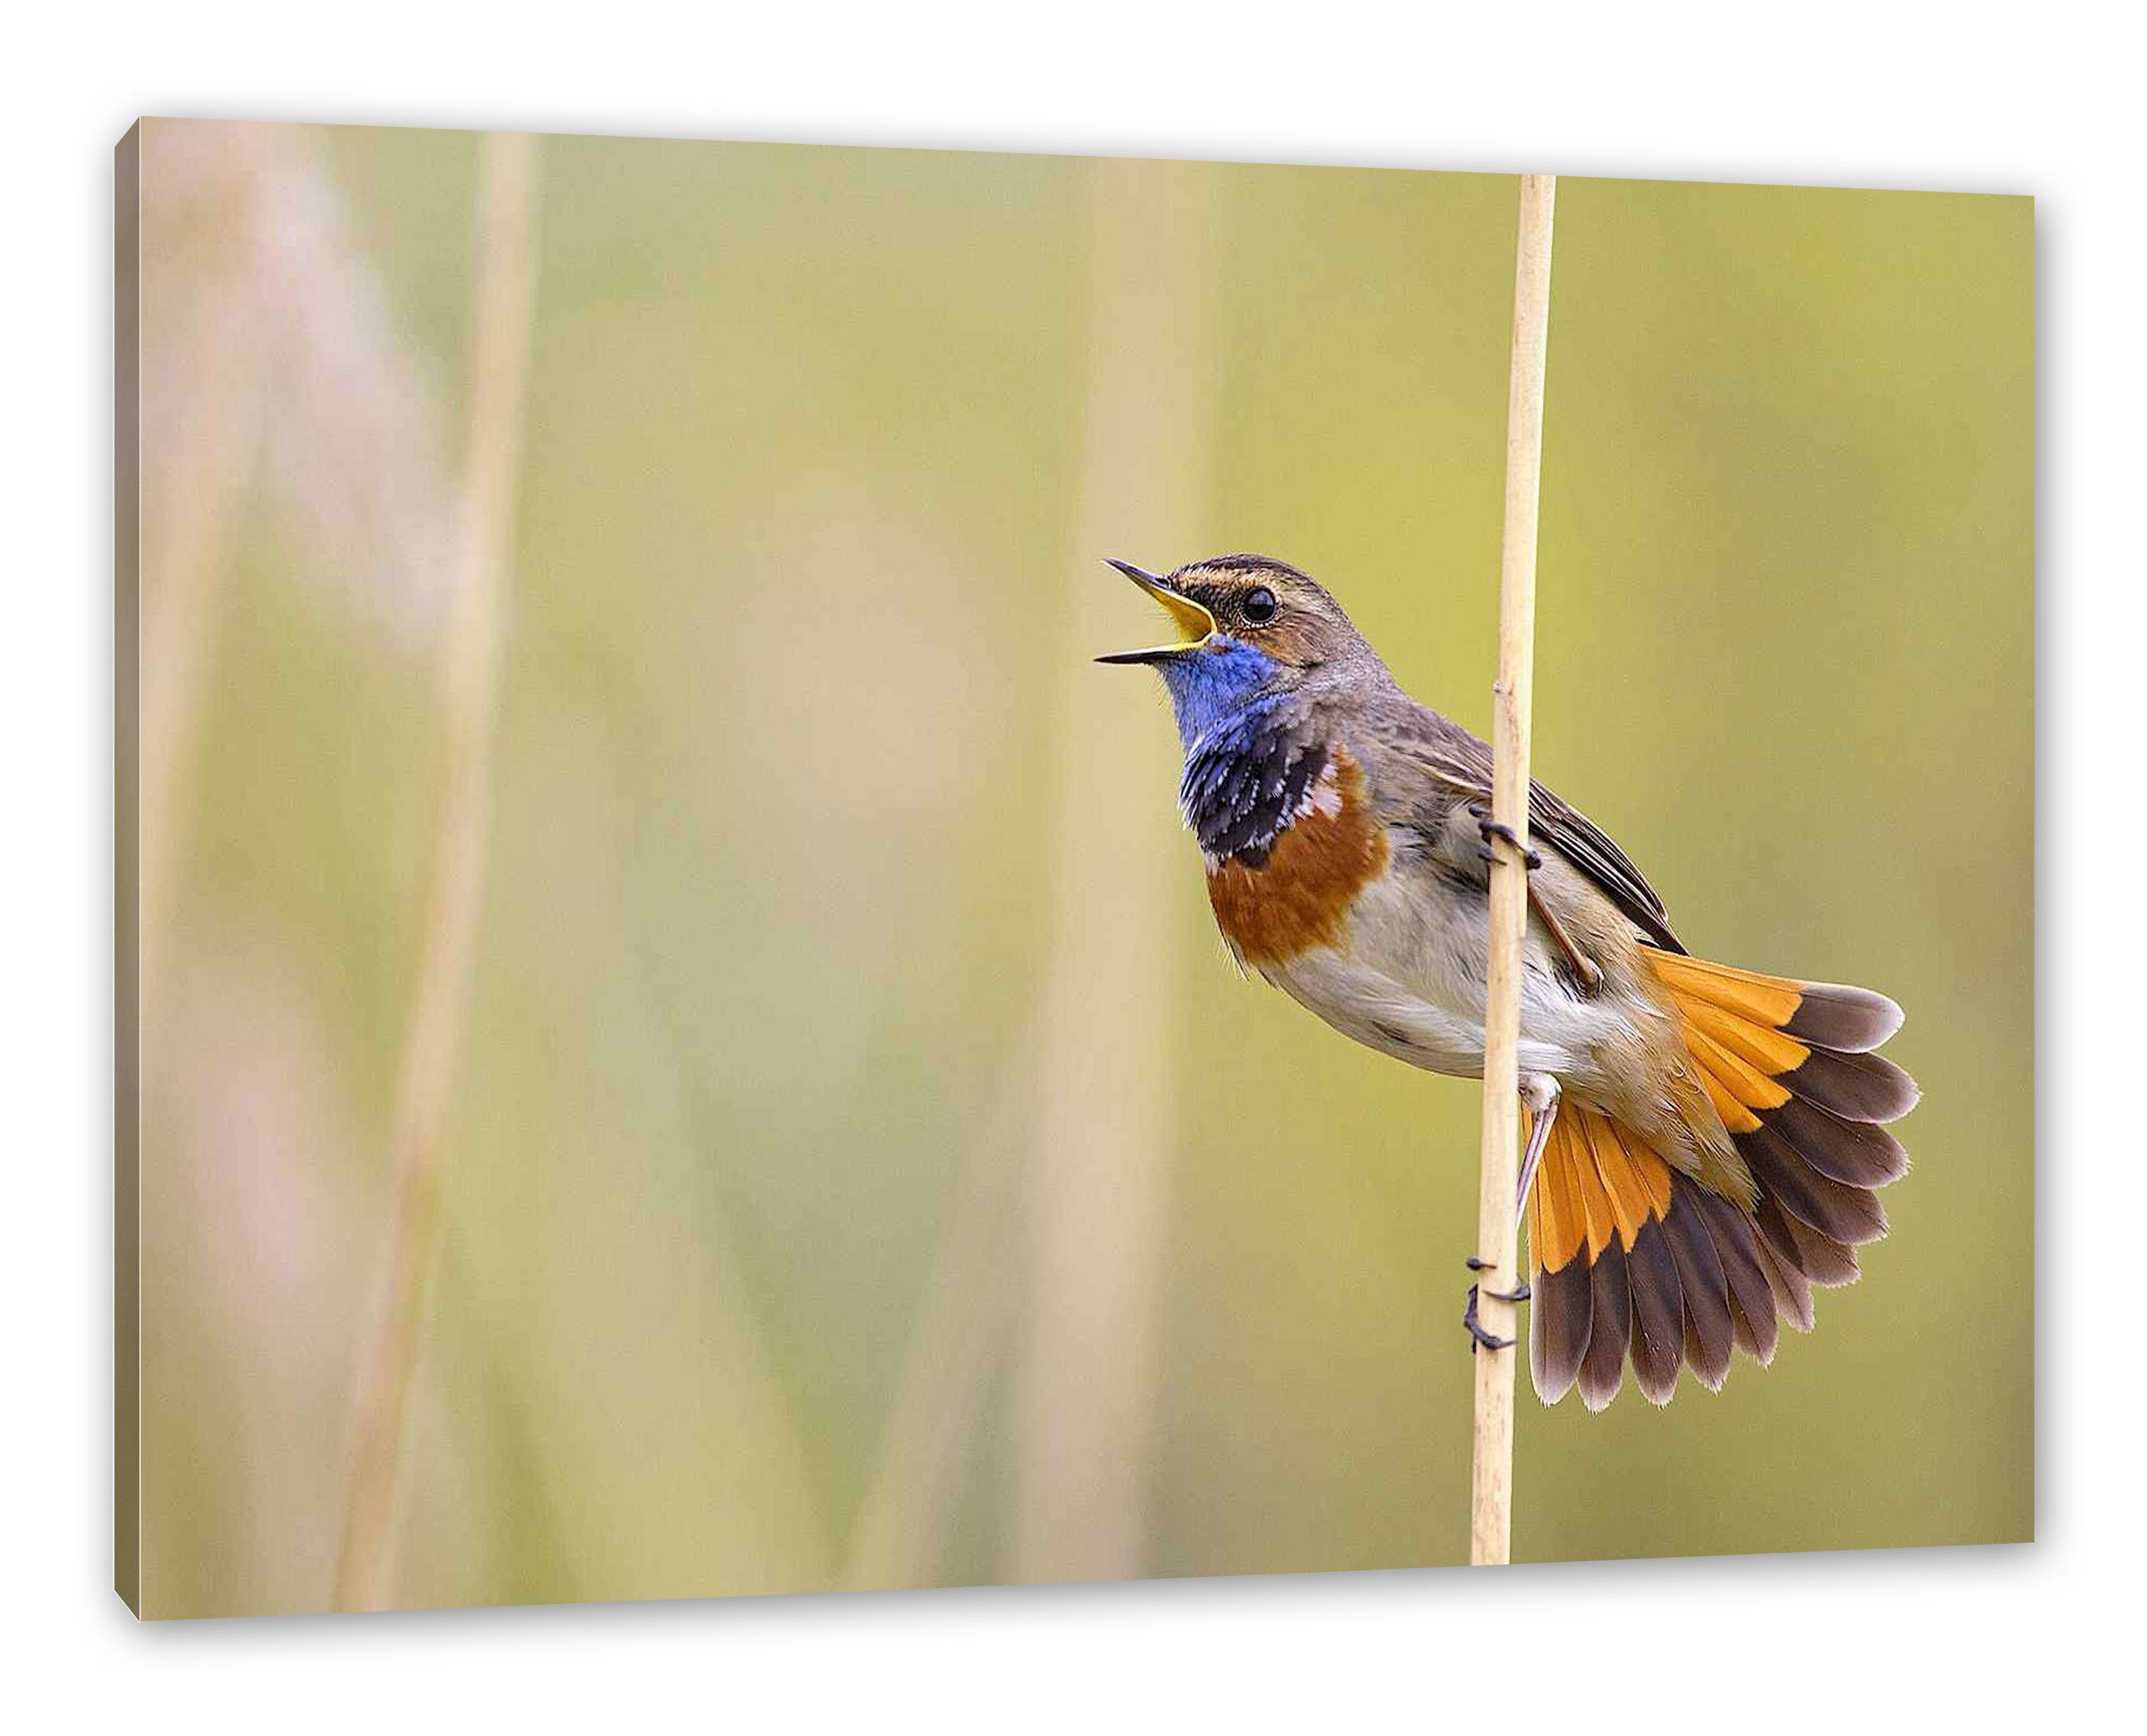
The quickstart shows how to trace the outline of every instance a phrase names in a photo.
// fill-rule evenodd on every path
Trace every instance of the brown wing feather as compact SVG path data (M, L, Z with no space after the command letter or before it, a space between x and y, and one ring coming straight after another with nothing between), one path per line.
M1680 955L1686 950L1670 926L1663 901L1627 856L1601 829L1536 780L1530 780L1530 844L1553 847L1587 876L1657 946ZM1489 802L1493 757L1486 743L1438 713L1412 702L1403 737L1395 746L1417 761L1450 791L1471 800Z

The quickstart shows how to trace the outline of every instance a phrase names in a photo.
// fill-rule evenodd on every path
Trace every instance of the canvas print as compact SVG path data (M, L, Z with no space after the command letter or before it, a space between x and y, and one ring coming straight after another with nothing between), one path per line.
M147 119L118 157L118 1581L142 1616L197 1617L1458 1565L2022 1541L2032 1536L2034 209L2015 197L1558 178L1491 174Z

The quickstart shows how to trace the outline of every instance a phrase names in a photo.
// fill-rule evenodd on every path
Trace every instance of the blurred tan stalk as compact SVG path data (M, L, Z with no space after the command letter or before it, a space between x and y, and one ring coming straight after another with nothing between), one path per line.
M147 120L140 124L142 248L139 399L141 452L140 979L143 1029L152 1028L181 865L200 810L195 775L202 719L216 683L227 595L254 513L272 523L302 582L340 593L344 604L421 640L429 635L424 580L437 571L442 503L433 392L396 329L375 270L346 232L340 199L306 130L282 125Z
M1063 574L1058 683L1048 712L1058 723L1050 802L1049 934L1025 1230L1029 1271L1025 1339L1016 1375L1011 1578L1021 1581L1105 1580L1139 1575L1148 1564L1156 1387L1158 1277L1173 1101L1171 1073L1180 1011L1177 962L1182 938L1169 927L1165 889L1192 871L1168 799L1177 758L1153 698L1089 665L1081 648L1112 649L1139 617L1129 592L1100 563L1109 555L1166 568L1197 553L1209 507L1219 374L1214 305L1220 272L1219 171L1207 165L1099 160L1085 167L1084 391L1075 519Z
M977 1433L993 1372L1002 1365L1015 1291L1016 1266L1008 1251L1007 1226L1021 1168L1010 1154L1018 1153L1029 1094L1017 1068L965 1152L880 1451L879 1466L855 1527L844 1582L859 1590L931 1584Z
M211 148L147 151L141 189L143 226L141 383L145 464L141 499L142 565L139 830L142 1027L149 1024L176 869L192 805L193 750L236 530L253 470L263 405L265 282L256 238L264 185L278 164L273 132L236 126L216 134ZM149 121L140 137L161 147L173 135Z
M353 1448L333 1601L339 1609L379 1609L391 1605L398 1551L398 1496L408 1402L439 1235L442 1132L465 1022L471 962L484 901L499 669L502 651L533 298L534 138L496 133L480 142L472 269L472 349L464 473L453 547L447 626L441 646L437 828L422 952L398 1074L394 1115L393 1177L385 1270L356 1380Z

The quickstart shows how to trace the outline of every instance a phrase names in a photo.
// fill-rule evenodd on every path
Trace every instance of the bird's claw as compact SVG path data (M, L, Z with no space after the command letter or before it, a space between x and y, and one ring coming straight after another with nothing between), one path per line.
M1479 1318L1479 1287L1473 1284L1469 1288L1463 1323L1472 1337L1472 1353L1479 1347L1496 1351L1511 1348L1516 1340L1492 1333L1484 1327Z
M1486 1290L1481 1293L1489 1298L1515 1303L1529 1301L1532 1296L1532 1289L1527 1279L1523 1279L1512 1292L1505 1292ZM1465 1259L1465 1265L1470 1271L1480 1273L1497 1269L1495 1265L1471 1254Z
M1488 864L1499 859L1490 846L1494 839L1504 841L1519 853L1525 871L1532 872L1541 867L1542 859L1538 852L1524 845L1511 827L1491 818L1481 807L1472 805L1469 811L1475 819L1482 841L1478 849L1478 856Z

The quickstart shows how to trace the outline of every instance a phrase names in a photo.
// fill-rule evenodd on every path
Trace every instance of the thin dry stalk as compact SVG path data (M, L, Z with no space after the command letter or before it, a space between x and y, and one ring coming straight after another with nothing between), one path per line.
M1006 1089L969 1145L934 1262L874 1478L856 1521L844 1580L853 1588L897 1587L928 1583L944 1550L948 1526L970 1460L993 1372L1001 1364L1017 1287L1007 1231L1020 1165L1013 1158L1028 1099L1025 1089Z
M1509 407L1498 674L1494 694L1493 815L1525 844L1527 836L1536 543L1555 178L1522 177ZM1510 1338L1518 1335L1517 1307L1487 1293L1511 1288L1517 1261L1519 1104L1517 1054L1527 878L1517 852L1500 850L1491 871L1489 960L1480 1171L1478 1256L1487 1267L1480 1316L1489 1332ZM1471 1529L1471 1564L1505 1564L1510 1560L1516 1352L1511 1349L1475 1355Z
M1179 832L1167 809L1125 801L1122 768L1148 762L1165 788L1175 758L1146 710L1070 659L1052 704L1056 733L1049 838L1048 945L1025 1224L1029 1282L1014 1398L1014 1501L1008 1576L1019 1581L1108 1580L1139 1574L1146 1566L1156 1380L1157 1294L1172 1102L1171 1035L1179 1027L1176 939L1164 890L1181 867ZM1126 603L1098 564L1110 555L1166 567L1186 556L1203 527L1219 392L1214 302L1219 276L1219 171L1201 165L1100 161L1086 165L1085 385L1078 495L1063 606L1067 631L1099 647L1124 626Z
M442 646L438 822L421 960L398 1081L386 1267L356 1388L355 1438L333 1599L339 1609L386 1608L392 1597L398 1551L398 1496L408 1401L440 1229L441 1136L461 1044L473 952L484 899L498 683L512 556L512 531L532 317L535 143L528 135L488 135L480 146L473 269L472 355L464 476L453 549L447 629Z
M139 855L143 1028L152 1029L173 899L195 804L197 736L216 666L216 645L234 548L257 464L265 404L264 298L257 234L265 181L283 164L264 131L234 127L216 136L222 151L146 151L151 168L141 192L145 233L140 392L144 464L141 497ZM214 232L216 242L186 244L188 225ZM145 143L167 137L153 121L137 134Z
M204 722L214 704L240 546L272 523L300 581L332 592L367 616L430 634L432 619L407 606L417 574L436 575L447 489L438 482L433 396L420 369L398 341L378 278L344 223L341 201L299 128L251 124L149 120L140 124L142 266L137 397L140 449L140 978L149 995L161 991L184 859L199 821Z

